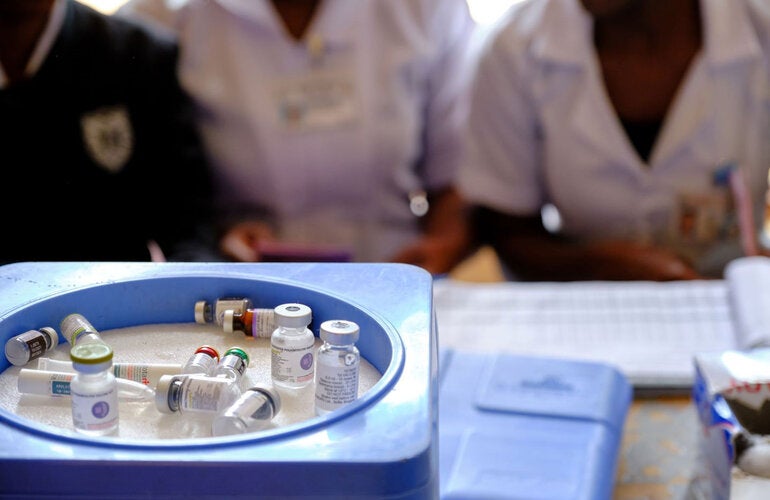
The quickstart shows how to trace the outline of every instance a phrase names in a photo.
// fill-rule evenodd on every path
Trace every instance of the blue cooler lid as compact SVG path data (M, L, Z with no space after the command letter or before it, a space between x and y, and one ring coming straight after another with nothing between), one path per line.
M632 396L632 388L623 375L613 367L604 364L540 357L528 357L508 355L497 355L492 357L476 393L476 405L479 410L520 413L550 417L593 420L620 431Z
M440 497L445 500L482 498L519 499L612 499L617 462L625 417L632 398L632 388L623 375L611 366L595 363L510 355L473 353L445 350L440 355L439 431Z

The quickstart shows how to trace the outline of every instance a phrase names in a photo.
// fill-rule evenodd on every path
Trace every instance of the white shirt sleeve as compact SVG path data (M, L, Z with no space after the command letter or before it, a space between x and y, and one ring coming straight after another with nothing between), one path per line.
M180 8L186 3L186 0L129 0L116 11L115 15L131 18L138 19L153 26L157 29L174 32L177 28L176 23L176 17Z
M474 34L475 24L471 17L465 0L430 0L427 4L435 13L428 27L432 39L436 41L436 56L432 59L426 94L424 153L425 163L422 177L427 189L443 187L453 182L459 163L463 129L467 114L467 96L471 59L470 42Z
M458 174L458 184L465 197L471 202L519 215L531 215L539 212L543 197L541 185L539 136L536 106L527 82L525 42L510 31L503 30L492 34L483 49L472 87L465 155Z

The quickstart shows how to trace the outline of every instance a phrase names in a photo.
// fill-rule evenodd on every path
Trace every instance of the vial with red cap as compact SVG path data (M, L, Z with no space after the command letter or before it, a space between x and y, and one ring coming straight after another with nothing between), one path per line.
M218 351L210 345L203 345L198 347L192 356L187 360L182 369L182 374L200 374L212 376L219 362L220 357Z

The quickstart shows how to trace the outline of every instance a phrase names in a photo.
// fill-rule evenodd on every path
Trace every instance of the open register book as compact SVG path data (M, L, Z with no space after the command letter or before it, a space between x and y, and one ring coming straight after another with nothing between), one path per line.
M770 342L770 257L745 257L733 261L726 270L724 280L665 282L474 283L445 279L434 281L434 297L440 347L465 351L506 353L547 356L603 362L616 366L639 391L689 391L694 378L694 357L695 353L748 348Z

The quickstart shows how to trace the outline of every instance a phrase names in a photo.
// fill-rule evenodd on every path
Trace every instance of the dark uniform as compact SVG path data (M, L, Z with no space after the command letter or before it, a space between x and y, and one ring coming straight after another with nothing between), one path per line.
M194 123L191 103L181 89L176 76L177 49L175 42L129 21L104 15L72 0L67 0L64 23L51 49L34 78L0 89L0 256L0 264L19 261L149 261L147 241L156 240L169 260L207 260L214 252L205 239L210 199L209 174Z

